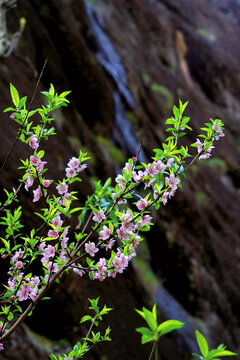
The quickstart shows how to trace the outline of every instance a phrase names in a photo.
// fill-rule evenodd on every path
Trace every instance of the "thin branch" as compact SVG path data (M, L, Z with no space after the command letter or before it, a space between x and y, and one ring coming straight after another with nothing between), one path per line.
M37 82L35 86L32 98L24 120L19 130L14 142L13 143L6 157L0 170L0 174L1 174L16 144L22 132L24 126L28 118L28 115L31 110L33 101L35 97L36 93L38 87L42 76L47 63L48 59L46 58L40 74L38 78Z

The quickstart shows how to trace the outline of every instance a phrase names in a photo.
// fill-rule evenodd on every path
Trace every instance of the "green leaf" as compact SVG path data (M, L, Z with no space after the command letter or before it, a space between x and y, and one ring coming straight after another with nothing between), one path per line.
M204 357L206 357L208 354L209 353L209 349L207 341L205 337L197 330L196 329L195 333L198 345L201 352Z
M9 108L6 108L3 112L15 111L16 109L11 107L7 107Z
M173 108L173 113L176 119L178 119L179 118L179 114L180 112L178 108L174 105Z
M207 356L207 360L211 360L212 359L216 360L216 357L231 356L236 356L237 354L227 350L223 349L214 349L210 351Z
M5 246L8 250L10 249L10 245L8 241L2 238L1 239Z
M13 102L16 107L18 107L19 103L19 95L17 90L10 82L10 92L12 99Z
M153 336L143 335L141 341L142 345L143 344L154 341L155 340L155 336L151 335Z
M156 319L155 319L153 314L149 310L144 307L143 306L143 311L145 315L145 319L150 328L154 331L156 331L157 327L157 323Z
M82 323L88 321L92 321L92 317L90 315L86 315L82 317L80 323Z
M141 328L136 328L136 331L142 334L143 335L152 336L154 335L152 331L148 328L144 327L139 327Z
M168 320L162 323L158 326L157 330L160 334L160 336L162 336L174 330L176 330L182 328L184 325L184 323L177 320Z

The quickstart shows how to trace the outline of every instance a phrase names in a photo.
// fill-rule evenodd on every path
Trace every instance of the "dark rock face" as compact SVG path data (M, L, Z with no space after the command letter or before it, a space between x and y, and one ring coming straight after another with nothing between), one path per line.
M60 177L65 163L76 149L76 144L88 151L93 158L83 184L79 189L81 198L85 198L92 188L87 178L94 176L104 179L114 175L119 165L106 143L99 140L99 136L120 148L126 157L130 156L142 138L145 158L150 158L153 148L160 147L164 137L164 119L170 115L172 105L180 98L184 101L189 100L187 114L191 116L193 131L185 140L186 145L194 142L198 130L209 117L222 119L226 126L226 136L217 144L211 159L191 168L183 189L179 191L169 204L154 215L157 224L146 238L150 251L152 269L162 282L165 288L188 314L189 318L201 318L208 329L207 335L214 346L222 342L239 352L240 256L239 189L240 179L239 134L240 109L239 102L240 87L239 66L240 51L239 42L239 5L237 1L135 0L101 0L94 2L92 9L81 0L50 0L46 2L35 0L19 0L17 11L12 9L8 16L8 27L14 31L19 15L27 17L27 26L18 48L10 57L0 59L0 98L1 110L9 106L9 82L13 83L22 95L31 97L36 79L47 56L48 62L40 87L45 89L51 81L58 91L71 89L71 105L65 112L57 114L57 129L60 135L45 147L49 155L49 177ZM110 324L113 329L113 343L99 346L87 358L99 359L103 354L108 359L146 359L149 348L140 347L139 338L133 330L142 323L132 310L147 303L148 296L134 271L132 267L115 281L108 280L103 284L67 276L61 286L56 286L51 292L54 304L46 303L40 304L34 315L27 323L30 329L55 340L65 338L72 342L85 332L77 326L87 307L87 298L100 296L107 305L115 308ZM46 353L35 346L28 330L20 329L6 347L10 349L0 355L4 359L46 359ZM1 185L5 187L10 183L16 186L18 159L28 157L27 150L18 144L1 176ZM16 129L6 115L1 115L0 164L16 135ZM175 339L166 339L161 344L163 359L186 359L185 353L190 347L185 343L173 352ZM31 217L31 224L36 226L38 221L31 216L33 208L30 195L25 192L20 196L25 205L27 223ZM160 300L160 312L163 318L170 318L174 313L174 303L167 309ZM55 320L46 326L49 311ZM29 346L23 347L22 336Z

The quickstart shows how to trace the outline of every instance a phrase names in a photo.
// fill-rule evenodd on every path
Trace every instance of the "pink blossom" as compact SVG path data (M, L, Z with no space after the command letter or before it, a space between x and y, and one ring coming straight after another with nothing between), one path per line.
M87 164L82 164L78 166L76 170L78 173L82 171L87 168Z
M116 230L117 234L119 239L124 240L128 240L128 236L126 228L125 229L122 225L120 228Z
M85 251L91 255L91 256L95 256L95 253L99 251L99 249L94 245L96 244L92 242L90 243L86 243L85 246Z
M214 147L215 146L211 146L206 149L205 150L203 154L198 158L200 159L209 159L207 158L211 157L211 152Z
M122 224L122 228L126 230L124 231L130 232L131 232L131 231L133 228L134 224L132 222L128 221L124 221Z
M152 178L156 173L152 165L153 164L148 164L147 170L147 174L151 176Z
M71 178L75 176L75 169L73 168L67 168L65 169L66 173L66 177Z
M133 165L128 163L129 162L126 162L124 167L123 170L125 170L128 174L131 168L132 170Z
M39 252L40 251L44 251L44 249L46 245L45 241L44 243L43 241L38 247Z
M65 255L67 255L66 250L65 252L64 250L60 252L60 256L59 257L61 261L66 261L67 260L67 256Z
M50 185L50 180L45 179L43 182L43 186L46 188L48 188Z
M174 192L177 188L178 183L179 185L180 179L176 178L173 173L172 175L171 173L170 177L166 177L166 181L169 186L173 188L172 189Z
M68 237L64 236L63 237L61 243L61 247L62 249L66 249L67 247L67 243L69 239Z
M97 268L99 273L102 274L104 274L105 270L107 270L106 263L106 259L104 258L100 258L97 264Z
M23 250L19 249L19 250L15 252L14 256L12 257L11 262L13 263L17 260L22 257L23 253L24 253Z
M58 228L62 227L63 223L63 222L60 217L59 215L52 220L52 224L56 227L60 227Z
M65 203L65 199L69 201L71 197L70 193L67 192L67 194L66 192L60 201L59 204L60 204L64 206L67 205Z
M118 272L116 268L111 268L108 272L108 277L110 277L115 278L117 273Z
M23 267L23 263L22 262L18 260L15 265L18 269L21 269Z
M165 191L162 196L162 199L163 205L167 205L166 204L168 200L169 192Z
M161 161L159 160L160 161L155 161L153 162L153 166L155 174L157 174L163 172L165 171L163 170L165 170L167 166Z
M38 166L40 164L41 160L39 156L37 155L33 155L31 156L30 157L30 164L34 166Z
M137 161L137 157L135 156L133 157L132 158L133 162L136 162Z
M4 348L4 347L2 343L0 343L0 351L5 349Z
M32 287L37 288L40 283L40 278L37 276L33 277L32 276L29 283Z
M218 135L215 136L215 139L218 140L219 140L219 136L220 137L226 136L225 135L222 130L221 127L216 123L218 122L214 122L212 128Z
M30 292L29 291L29 296L33 302L35 299L36 299L38 290L39 289L35 288Z
M105 219L105 215L103 211L104 210L101 210L97 212L94 212L93 221L95 221L99 223L100 223Z
M112 262L112 263L117 271L120 273L122 273L124 269L128 266L128 260L127 255L126 257L123 253L119 253L119 255L116 255Z
M168 194L169 199L173 197L175 195L176 189L174 189L172 188L169 192L169 196Z
M37 137L34 133L34 136L33 134L29 140L29 146L33 149L37 149L39 147Z
M78 267L79 268L73 267L72 266L72 270L81 277L81 275L82 277L85 272L84 270ZM75 263L72 265L77 266Z
M35 202L39 201L39 200L41 196L41 188L37 188L36 190L33 190L34 198L33 197L33 202Z
M111 234L111 232L109 228L105 225L104 224L103 229L104 230L100 231L100 234L103 240L105 240L109 238Z
M75 157L72 157L68 163L67 165L69 168L76 169L79 167L80 163L79 159Z
M103 281L105 279L105 275L103 274L97 273L99 272L93 272L93 280L98 279L99 281Z
M148 204L147 200L142 198L137 202L137 203L136 205L139 210L142 210L146 208Z
M28 191L29 187L31 187L32 186L34 182L34 178L29 174L29 175L26 180L25 185L26 186L24 186L27 191Z
M11 121L12 120L15 120L16 117L14 113L13 112L10 116Z
M48 271L53 273L57 272L58 268L57 267L57 263L53 263L51 260L47 265L46 268L47 266Z
M197 145L197 148L199 154L203 149L204 143L202 143L197 137L197 140L195 144Z
M199 158L199 160L204 159L205 160L211 157L211 154L209 153L206 153L202 154Z
M10 290L14 290L16 285L15 283L16 282L12 280L8 280L8 286Z
M59 235L58 231L50 230L48 232L48 237L53 238L58 238L59 236Z
M155 179L150 179L145 185L144 189L145 189L151 186L152 183L155 182Z
M133 178L135 182L140 182L144 180L144 178L149 174L146 172L142 172L144 171L140 170L137 175L133 173L132 176L133 174Z
M123 175L120 175L120 174L115 178L115 182L122 188L124 188L125 184L125 181Z
M56 188L58 192L58 194L62 195L63 194L67 193L68 189L68 185L64 182L61 183L61 184L56 187Z
M122 222L123 221L128 221L132 220L132 216L130 211L128 210L127 209L126 213L124 213L119 216Z
M108 250L112 249L113 245L114 245L116 240L114 239L109 239L111 240L107 241L106 246L106 250Z
M48 245L44 250L44 256L48 257L49 258L54 256L55 254L55 247L51 245Z
M29 284L23 284L20 289L17 293L16 295L19 299L19 301L22 301L27 299L29 294L30 290L31 289Z
M169 158L167 161L166 167L170 167L172 163L174 160L174 158Z
M38 173L42 171L43 170L45 165L47 162L45 161L41 161L38 166L37 169Z
M141 220L141 226L148 225L149 225L150 222L152 218L150 215L144 215Z

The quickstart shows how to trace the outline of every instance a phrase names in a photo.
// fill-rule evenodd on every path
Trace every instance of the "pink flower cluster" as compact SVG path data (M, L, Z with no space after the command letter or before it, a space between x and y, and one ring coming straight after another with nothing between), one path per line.
M85 244L85 249L86 253L87 253L94 257L96 252L100 251L99 250L96 246L94 242L89 243L91 242Z
M207 158L211 157L211 152L214 147L215 146L211 146L205 149L204 144L205 143L203 143L197 138L196 144L197 146L198 153L204 152L199 157L199 159L209 159Z
M103 210L101 210L97 212L94 212L93 221L100 223L106 218L104 213Z
M222 130L220 126L216 123L218 122L214 122L212 128L212 129L218 134L214 136L213 140L219 140L220 137L224 137L225 135Z
M137 173L133 168L133 164L126 163L124 168L122 169L125 171L129 174L131 169L132 178L136 183L141 182L145 182L145 188L150 186L155 180L154 178L156 174L163 173L169 166L170 168L171 164L174 160L173 158L170 158L165 165L161 160L157 161L152 162L154 163L149 163L146 168L145 171L139 170ZM119 174L115 179L116 183L123 189L125 186L126 181L125 180L123 175Z
M70 193L68 191L68 185L64 182L61 183L57 186L56 187L57 190L59 195L61 195L61 200L60 198L59 204L63 205L64 207L65 205L65 199L69 201L71 197Z
M87 164L80 164L80 160L78 158L74 157L72 157L68 163L67 166L69 166L65 169L66 173L66 177L69 178L71 178L75 176L78 173L84 170L87 166Z
M31 155L30 158L30 164L36 168L37 173L40 173L44 168L44 167L47 162L41 160L39 156L40 155ZM28 175L25 182L25 189L28 191L30 187L34 184L34 177L31 171L30 171L26 174ZM35 202L39 201L39 200L42 195L42 191L41 187L37 187L34 191L33 189L33 202ZM42 184L45 189L49 187L51 182L50 180L46 179L44 179ZM36 139L37 138L33 135L30 140L33 138L34 139ZM46 194L44 190L44 194L46 197ZM33 140L33 145L32 143L33 146L35 140Z
M97 279L101 281L103 281L106 277L106 276L115 278L118 272L119 273L123 273L123 272L127 267L129 263L130 258L126 254L125 256L119 248L117 252L117 253L113 259L111 262L111 260L107 262L105 258L100 258L96 265L96 267L92 270L93 280Z
M210 156L211 158L211 152L215 147L212 145L207 148L205 148L205 144L203 143L197 138L196 144L198 153L202 153L199 157L199 159L208 159ZM217 123L216 121L215 121L212 126L213 131L217 134L214 137L213 135L212 141L217 140L219 140L219 138L225 136L221 128Z
M9 269L9 273L11 277L8 281L8 286L11 291L13 291L17 289L19 285L19 281L22 283L19 289L16 294L17 297L20 302L29 298L33 300L36 298L38 291L38 287L40 283L40 280L38 276L32 277L25 279L23 279L23 272L15 272L15 269L20 270L23 266L22 260L18 260L23 257L23 251L19 249L14 255L11 260L13 266Z
M36 134L34 134L34 136L33 134L29 140L29 146L33 149L35 150L36 149L39 147L38 140Z
M29 298L33 300L34 301L37 295L38 291L38 287L40 283L40 280L38 276L37 276L27 279L26 278L20 288L16 294L17 298L18 296L19 301L27 300Z

